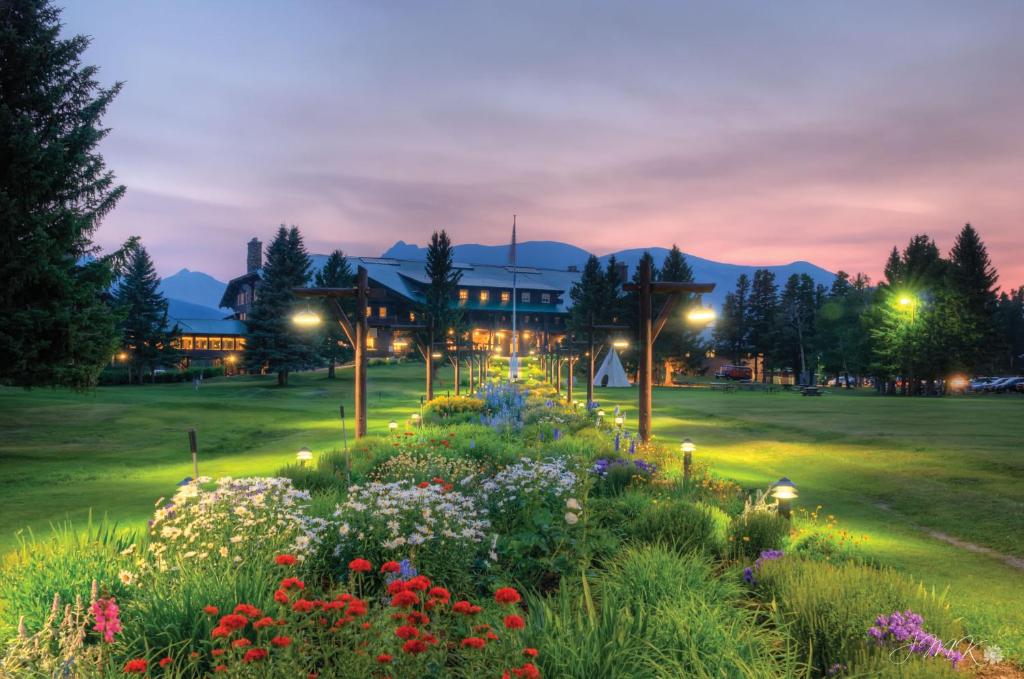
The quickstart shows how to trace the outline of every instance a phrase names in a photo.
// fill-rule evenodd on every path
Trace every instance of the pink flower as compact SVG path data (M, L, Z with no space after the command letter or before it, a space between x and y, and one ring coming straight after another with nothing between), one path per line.
M95 619L96 623L93 630L102 634L103 638L106 643L113 643L115 634L122 632L121 623L119 617L119 609L114 598L98 599L91 605L91 611Z

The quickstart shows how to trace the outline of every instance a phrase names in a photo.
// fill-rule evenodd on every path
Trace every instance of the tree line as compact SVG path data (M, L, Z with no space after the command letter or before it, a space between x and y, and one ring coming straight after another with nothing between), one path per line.
M816 283L806 274L793 274L780 286L772 272L760 269L750 278L741 274L734 289L727 294L714 333L714 348L737 362L749 357L760 362L758 374L790 368L802 383L813 383L817 375L873 379L879 390L889 393L937 393L944 379L955 373L991 374L1019 372L1024 346L1024 286L1000 292L997 287L998 276L978 231L968 223L958 234L948 256L943 257L934 240L925 234L914 235L902 251L894 246L885 265L884 280L873 286L866 275L839 272L829 288Z

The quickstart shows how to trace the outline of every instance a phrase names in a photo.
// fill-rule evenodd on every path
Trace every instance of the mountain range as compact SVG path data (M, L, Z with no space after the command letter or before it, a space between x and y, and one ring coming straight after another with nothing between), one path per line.
M218 308L226 284L206 274L185 268L161 281L161 290L168 299L171 318L222 318L230 314L230 310ZM791 274L808 274L817 284L830 285L835 276L832 272L806 261L795 261L787 264L763 266L729 264L686 254L686 258L693 270L696 281L716 283L715 291L706 296L705 302L720 307L726 293L734 288L737 277L744 273L751 277L756 269L763 268L774 272L780 287ZM521 265L565 270L568 266L583 267L590 253L575 245L554 241L527 241L517 244L517 263ZM499 265L508 263L509 245L462 244L454 247L457 263ZM631 277L643 252L650 252L659 267L670 250L661 247L628 249L599 257L603 265L612 256L628 265ZM425 260L426 248L399 240L380 256L402 259ZM313 270L320 270L328 255L312 254Z

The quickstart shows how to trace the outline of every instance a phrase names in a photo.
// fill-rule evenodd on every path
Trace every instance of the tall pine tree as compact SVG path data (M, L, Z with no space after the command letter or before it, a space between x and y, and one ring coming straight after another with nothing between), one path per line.
M989 257L986 247L977 231L968 223L960 231L950 252L949 281L952 289L962 298L966 314L962 321L969 329L970 341L965 337L960 350L967 368L977 371L985 367L991 367L998 351L999 340L995 315L998 300L996 286L998 275Z
M342 346L346 341L344 333L336 318L336 312L329 300L322 301L322 317L329 320L323 331L322 357L328 362L328 379L335 379L336 364L343 361L352 353L351 349L346 349ZM315 275L315 283L316 287L335 288L352 287L354 277L349 261L341 250L333 250L323 266ZM353 305L342 302L342 307L347 313L351 310L344 307ZM334 298L341 301L349 298Z
M454 267L454 248L445 230L433 233L427 252L425 268L428 283L424 291L424 298L420 308L420 315L425 328L418 333L420 339L417 343L424 358L426 366L426 398L430 401L433 397L433 347L435 342L445 337L448 329L460 325L461 313L453 304L462 273Z
M590 255L579 278L568 292L572 303L568 322L569 329L576 337L585 338L592 347L596 342L596 335L593 326L602 323L606 312L604 296L606 283L599 261L596 256ZM596 350L588 357L589 363L588 374L592 375L596 359ZM588 402L593 400L592 381L588 389Z
M92 387L118 345L116 315L105 299L115 276L115 264L127 254L124 248L113 256L99 257L90 239L103 218L124 194L96 148L109 131L100 121L122 86L100 87L96 67L83 65L80 58L91 42L86 36L60 37L60 10L45 0L9 0L0 4L0 159L0 317L0 383L25 386L62 385L80 388Z
M759 269L754 272L748 305L749 312L748 321L748 343L755 356L755 375L760 375L763 382L768 380L768 373L777 344L779 335L778 292L775 273L766 269Z
M266 262L256 289L256 298L246 322L248 327L245 360L249 371L277 372L278 386L287 386L290 371L312 367L317 361L318 334L298 329L292 324L291 317L301 306L293 292L293 288L307 285L310 278L310 262L298 228L281 226L266 251Z
M168 303L159 289L160 279L157 275L151 259L144 247L138 245L133 248L126 264L125 271L114 293L114 304L119 314L122 337L122 347L127 356L126 361L129 367L129 380L133 377L142 385L146 373L152 375L155 368L172 364L178 358L172 344L178 333L177 325L168 328Z
M716 325L714 336L719 351L727 354L734 363L739 364L749 351L749 309L750 279L746 274L742 274L738 277L735 289L727 294L723 304L721 317Z
M686 322L686 313L698 304L698 296L691 294L687 294L682 296L676 307L676 311L667 322L654 346L655 360L664 366L664 382L667 386L672 380L672 372L679 371L692 370L702 363L705 351L704 344L701 340L701 329L695 328ZM682 252L674 243L663 262L658 276L659 280L671 282L693 282L693 271Z

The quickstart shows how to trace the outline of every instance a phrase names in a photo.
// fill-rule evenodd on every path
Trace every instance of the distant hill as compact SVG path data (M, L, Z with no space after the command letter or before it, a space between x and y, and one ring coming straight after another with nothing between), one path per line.
M167 298L168 304L168 316L172 319L222 319L231 314L231 310L215 308L196 304L173 298Z
M763 268L775 272L780 288L791 274L807 274L818 283L829 286L835 277L833 273L806 261L797 261L780 265L740 265L718 262L687 254L687 261L693 269L696 281L716 283L715 291L706 297L705 301L719 307L728 291L732 290L739 275L746 273L751 279L756 269ZM571 265L582 267L590 253L574 245L553 241L527 241L517 245L517 260L520 265L559 269L564 269ZM453 246L457 262L483 264L507 264L509 245L496 245L460 244ZM630 278L635 270L643 253L649 251L659 267L670 250L662 247L628 249L599 257L604 265L612 255L629 266ZM380 256L404 259L425 259L426 248L399 241Z
M204 273L184 268L174 274L161 280L160 290L166 298L210 309L217 310L225 288L226 284ZM230 310L223 312L217 312L220 316L213 316L217 318L229 314ZM191 316L195 318L210 318L210 316Z

